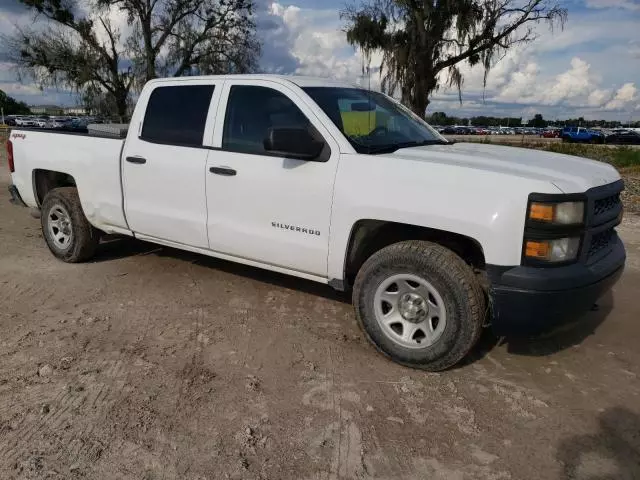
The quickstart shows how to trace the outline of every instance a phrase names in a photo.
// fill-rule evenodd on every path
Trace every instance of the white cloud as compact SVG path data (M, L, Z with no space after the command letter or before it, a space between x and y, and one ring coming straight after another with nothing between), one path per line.
M539 66L535 62L531 61L524 65L522 69L515 70L509 74L505 72L504 82L505 86L494 99L507 102L522 103L522 101L533 97L540 70Z
M639 99L637 95L638 91L634 84L635 83L626 83L617 91L613 99L606 104L604 108L608 110L618 110L631 109L633 104Z
M541 93L541 103L546 104L554 105L564 101L572 102L577 101L578 104L593 91L596 83L594 76L590 72L591 67L587 62L575 56L571 61L571 69L556 76L555 81L546 89Z
M612 91L609 89L597 89L592 91L587 99L588 106L593 107L599 107L605 104L609 98L611 98Z
M617 8L629 10L636 10L640 11L640 3L637 2L637 0L586 0L586 6L590 8L599 9L604 9Z
M295 58L296 62L295 70L282 73L290 73L335 78L356 83L362 71L362 57L349 46L344 33L339 28L339 20L336 10L304 9L291 5L286 7L274 1L270 6L268 13L272 18L280 21L286 32L290 54ZM266 37L264 43L268 43L270 39ZM279 30L278 35L284 35Z

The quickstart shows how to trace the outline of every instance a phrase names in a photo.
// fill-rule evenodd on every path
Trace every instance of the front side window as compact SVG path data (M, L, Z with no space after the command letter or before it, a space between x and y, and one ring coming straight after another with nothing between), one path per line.
M158 87L153 90L150 96L146 111L140 139L156 143L186 146L201 146L210 103L214 89L214 85L186 85L182 86L172 86Z
M312 126L309 121L299 108L285 95L269 87L236 85L231 87L226 112L222 144L223 149L236 152L264 155L269 155L264 146L264 142L268 135L271 128L283 128L308 129Z
M402 148L433 144L448 144L448 142L426 123L400 104L379 93L356 88L326 87L308 87L303 89L321 108L346 137L358 153L386 153Z

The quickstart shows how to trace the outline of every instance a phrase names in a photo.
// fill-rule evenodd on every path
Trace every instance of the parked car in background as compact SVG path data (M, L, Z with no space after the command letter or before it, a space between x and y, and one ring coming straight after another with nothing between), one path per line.
M68 120L62 125L61 129L67 131L81 133L87 133L87 127L91 122L91 120L87 118L74 118L69 120Z
M561 137L564 142L577 143L604 143L605 139L604 133L600 131L592 130L582 127L565 127L562 132Z
M62 128L67 120L66 118L54 118L56 119L51 119L49 123L49 128L60 129Z
M16 117L15 122L16 122L16 126L25 127L31 127L35 126L35 121L32 117L28 117L26 116L24 117Z
M630 130L625 131L619 131L611 134L605 137L605 143L609 144L628 145L640 145L640 134Z
M561 136L562 130L558 129L547 129L542 131L541 136L544 138L560 138Z
M39 117L34 120L34 126L38 127L39 128L48 128L50 125L50 119L45 117Z

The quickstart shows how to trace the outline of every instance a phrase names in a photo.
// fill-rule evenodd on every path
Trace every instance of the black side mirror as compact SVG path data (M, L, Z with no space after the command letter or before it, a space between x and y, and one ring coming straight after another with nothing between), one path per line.
M306 160L313 160L319 157L322 152L325 145L324 141L317 135L313 135L307 128L290 128L269 128L267 136L263 142L265 150L284 157Z

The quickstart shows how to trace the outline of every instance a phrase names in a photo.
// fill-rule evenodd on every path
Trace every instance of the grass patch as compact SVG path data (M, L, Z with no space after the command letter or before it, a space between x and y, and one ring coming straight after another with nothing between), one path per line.
M613 147L598 145L578 144L556 143L537 148L542 150L571 155L578 156L608 163L618 168L640 166L640 149L636 149L623 146L617 146Z
M539 142L532 139L524 139L521 141L500 141L500 139L494 139L486 137L477 143L493 144L540 150L563 154L571 155L609 163L617 168L640 167L640 148L636 148L625 146L614 146L586 144L566 143L562 142L554 143ZM463 141L474 141L473 139Z

